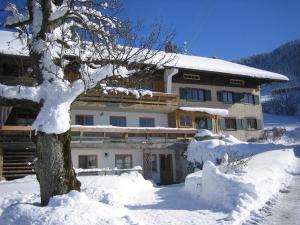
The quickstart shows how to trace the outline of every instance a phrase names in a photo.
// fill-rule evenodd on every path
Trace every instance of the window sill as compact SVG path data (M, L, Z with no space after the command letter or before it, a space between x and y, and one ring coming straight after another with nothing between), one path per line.
M255 128L248 128L245 130L250 131L257 131L259 129Z
M237 131L237 129L226 129L223 131Z

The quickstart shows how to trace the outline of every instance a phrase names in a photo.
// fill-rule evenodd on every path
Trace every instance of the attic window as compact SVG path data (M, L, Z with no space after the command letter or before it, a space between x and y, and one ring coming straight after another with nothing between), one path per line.
M189 80L200 80L200 76L199 75L191 74L183 74L183 78Z
M230 79L230 84L244 86L245 84L244 80L232 79Z

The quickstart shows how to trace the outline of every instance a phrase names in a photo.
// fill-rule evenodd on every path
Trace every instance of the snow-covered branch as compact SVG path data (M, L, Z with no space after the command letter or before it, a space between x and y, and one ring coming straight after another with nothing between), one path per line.
M19 12L15 4L10 3L6 6L5 10L9 12L11 14L6 18L5 25L5 26L10 27L17 27L22 26L30 22L30 18L29 15L23 15L20 13Z
M3 97L9 99L23 99L28 100L39 103L41 99L40 98L40 87L38 86L34 87L20 86L21 85L15 86L9 86L1 84L0 85L0 97Z

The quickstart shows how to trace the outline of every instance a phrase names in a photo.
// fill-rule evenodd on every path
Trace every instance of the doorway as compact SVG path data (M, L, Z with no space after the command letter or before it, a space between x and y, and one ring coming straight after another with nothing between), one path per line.
M159 154L160 170L160 183L163 185L172 184L173 182L173 165L172 154Z

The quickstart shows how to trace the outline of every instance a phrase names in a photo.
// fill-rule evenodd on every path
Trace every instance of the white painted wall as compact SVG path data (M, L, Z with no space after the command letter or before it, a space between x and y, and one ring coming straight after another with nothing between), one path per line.
M142 117L150 117L155 119L155 126L166 127L168 126L168 117L166 113L153 113L131 112L119 112L113 111L93 110L89 109L89 110L76 109L72 109L71 112L71 124L75 124L75 115L93 115L94 117L94 125L109 125L110 123L110 116L125 116L127 119L127 126L130 127L139 127L139 118Z
M72 148L71 155L72 153L72 161L75 168L79 168L78 158L79 160L79 155L97 155L98 164L98 168L108 168L112 169L115 168L115 154L132 154L132 163L133 167L137 166L141 166L143 169L143 151L140 149L113 149L109 148L109 149L84 148ZM153 149L149 152L152 154L156 154L157 160L157 165L158 171L152 174L152 180L156 183L160 183L160 171L159 154L172 154L173 168L173 181L176 181L176 169L175 154L174 150L168 149ZM108 157L105 157L105 153L108 153Z
M118 154L131 154L132 156L132 163L133 167L138 166L144 167L143 166L143 155L142 150L138 149L125 149L127 150L121 149L107 149L103 150L103 149L82 148L81 148L73 148L71 152L73 164L76 169L79 166L78 161L79 155L97 155L98 161L98 168L108 168L112 169L115 168L115 155ZM105 153L108 153L108 157L105 157Z

